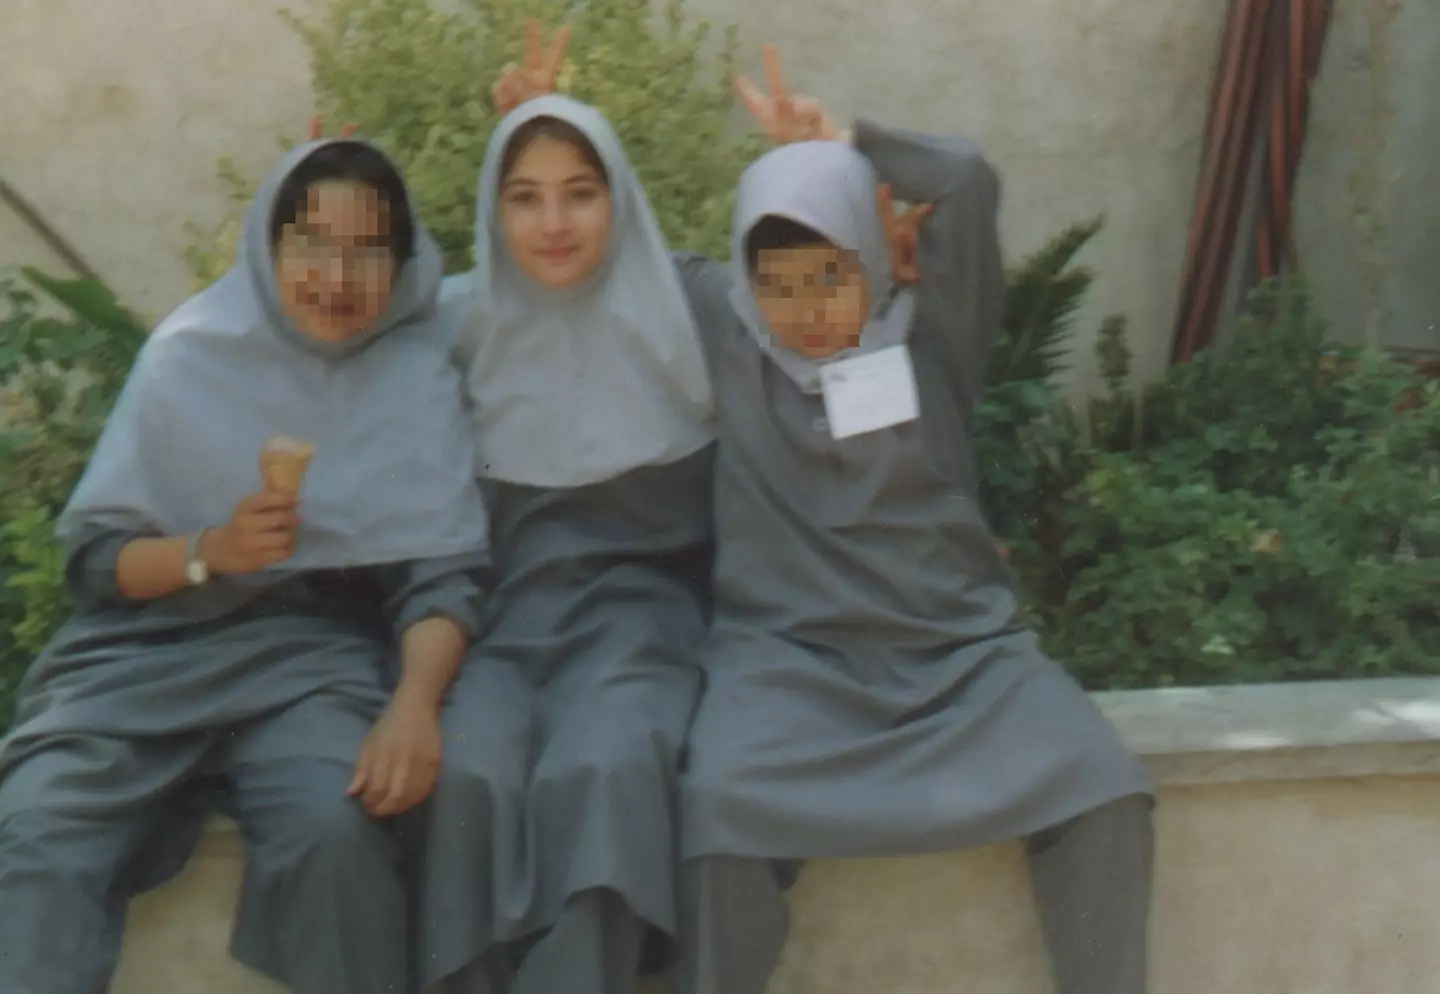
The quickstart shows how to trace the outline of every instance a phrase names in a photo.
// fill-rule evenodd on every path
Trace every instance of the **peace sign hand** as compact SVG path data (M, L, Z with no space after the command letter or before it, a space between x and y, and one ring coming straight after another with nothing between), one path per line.
M896 283L904 285L917 283L920 278L919 254L918 247L920 222L933 211L933 205L923 204L912 207L902 215L896 215L890 184L881 184L877 191L877 206L886 240L891 250L892 277Z
M838 140L839 134L833 121L820 102L814 98L791 95L786 84L778 51L774 45L767 45L761 50L769 94L743 75L736 78L735 87L738 96L755 117L761 128L776 145L815 140Z
M542 53L542 28L539 21L533 19L526 22L525 36L524 65L519 68L512 63L507 65L492 88L492 98L497 110L502 116L531 99L555 92L570 36L570 26L562 26L557 30L548 53Z
M310 141L318 141L325 137L323 119L319 116L311 116L308 125L308 137ZM351 138L358 132L358 125L350 121L341 127L340 138Z

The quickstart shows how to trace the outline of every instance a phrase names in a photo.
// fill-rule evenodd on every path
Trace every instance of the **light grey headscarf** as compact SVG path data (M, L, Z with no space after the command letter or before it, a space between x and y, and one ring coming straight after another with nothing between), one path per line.
M459 354L466 367L482 476L492 479L542 487L575 487L610 479L637 467L668 464L695 452L711 441L711 390L698 332L658 223L609 123L593 108L564 97L547 96L524 103L501 122L490 141L479 183L476 228L476 269L446 288L447 308L462 299L469 308ZM498 202L501 166L507 144L522 125L542 116L570 123L590 140L605 167L612 200L612 229L605 262L584 284L563 290L548 289L526 278L510 256L500 224Z
M450 361L450 343L435 311L443 264L438 249L409 206L415 232L414 254L399 270L387 310L373 329L346 344L323 343L299 332L283 315L269 237L270 222L283 181L310 155L337 142L320 140L292 150L266 180L247 215L237 263L220 281L183 304L158 327L144 346L95 452L57 527L63 542L100 527L178 536L226 523L238 502L260 488L259 453L270 435L300 436L316 445L300 497L301 527L295 554L276 571L347 567L483 551L487 543L485 507L474 481L473 451L459 376Z
M733 306L757 344L803 392L821 394L820 368L823 364L905 343L914 309L913 291L895 286L891 277L891 255L877 207L878 179L870 162L847 142L813 141L780 146L760 158L747 169L740 180L732 234L732 265L735 275L730 295ZM744 247L749 232L766 216L784 217L816 231L838 247L857 252L869 285L871 309L858 346L819 360L808 359L775 343L761 316L751 284Z

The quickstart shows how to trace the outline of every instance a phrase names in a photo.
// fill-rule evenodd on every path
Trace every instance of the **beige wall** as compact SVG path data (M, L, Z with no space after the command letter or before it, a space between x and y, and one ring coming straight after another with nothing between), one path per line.
M1159 790L1151 933L1151 993L1159 994L1440 994L1440 945L1435 942L1440 892L1440 677L1110 692L1091 696L1130 747L1147 763ZM955 994L1049 994L1045 960L1020 846L1009 844L971 852L902 859L823 861L808 867L793 895L793 930L770 994ZM122 967L111 994L274 994L278 990L227 961L225 949L243 858L242 840L232 823L216 822L183 876L133 905Z
M794 85L823 96L841 116L861 113L904 125L969 133L986 144L1006 176L1004 229L1011 257L1030 251L1069 221L1104 211L1110 224L1088 256L1101 278L1084 316L1078 373L1090 370L1088 343L1101 314L1123 309L1132 319L1142 371L1159 369L1166 351L1200 147L1206 95L1226 6L1218 0L1090 0L1082 5L1062 0L690 0L697 14L737 24L749 53L774 40L786 54ZM256 176L273 160L277 132L297 134L310 109L305 51L275 14L281 0L0 0L0 172L45 211L127 298L154 314L175 305L186 293L185 270L179 259L187 221L210 222L224 209L214 161L229 154ZM1435 79L1440 5L1409 3L1394 34L1396 72L1408 72L1403 133L1387 161L1420 163L1390 188L1395 203L1433 188L1436 122L1419 100L1424 78ZM1318 164L1308 163L1302 228L1307 260L1339 289L1323 298L1350 322L1365 303L1346 284L1348 219L1333 217L1333 190L1348 181L1336 157L1346 138L1321 112ZM1403 207L1387 244L1400 277L1386 290L1396 328L1422 325L1439 292L1418 278L1440 255L1425 215ZM54 260L0 210L0 262ZM1348 68L1367 47L1347 35L1325 85L1343 96L1360 84ZM1342 0L1343 17L1380 0ZM1440 200L1421 201L1432 217Z
M1151 928L1152 994L1433 994L1440 992L1440 948L1434 938L1440 913L1440 779L1429 776L1230 783L1165 788L1157 812L1157 862ZM792 939L769 994L1051 994L1044 956L1020 847L1005 845L969 853L906 859L827 862L810 866L795 893ZM278 994L281 989L240 969L225 954L241 866L238 839L227 833L212 836L178 881L136 902L115 994ZM654 984L644 994L663 994L669 987Z
M1359 342L1371 339L1389 345L1440 350L1440 135L1440 113L1436 112L1435 95L1440 92L1440 4L1430 0L1341 0L1314 95L1318 108L1300 179L1296 240L1303 264L1313 281L1322 312L1342 337Z

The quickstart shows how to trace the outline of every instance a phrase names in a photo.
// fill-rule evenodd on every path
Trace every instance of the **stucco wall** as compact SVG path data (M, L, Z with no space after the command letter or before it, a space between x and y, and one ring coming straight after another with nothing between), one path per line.
M1432 932L1440 895L1440 794L1434 777L1220 785L1167 789L1157 810L1157 862L1152 929L1152 991L1156 994L1433 994L1440 990L1440 956ZM1022 852L1013 844L968 853L911 859L820 863L809 868L796 892L792 939L769 994L854 994L881 990L895 994L1051 994ZM114 994L278 994L282 989L237 967L224 955L241 863L229 846L213 846L175 883L137 902ZM643 987L645 994L664 994L668 984Z
M1090 372L1089 345L1101 315L1119 309L1130 314L1141 373L1159 369L1167 350L1210 81L1226 5L1216 0L1088 0L822 0L690 0L696 14L736 25L753 62L765 40L782 46L794 86L823 97L841 117L861 113L903 125L968 133L985 143L1005 176L1004 232L1011 258L1027 253L1068 222L1103 211L1110 224L1087 256L1101 276L1082 321L1075 373ZM0 172L36 203L130 301L155 314L181 300L187 284L180 256L187 221L210 222L224 209L214 163L225 154L257 177L274 157L276 133L297 134L310 109L306 52L276 14L282 0L4 0L0 21ZM1384 162L1392 223L1387 233L1386 328L1407 342L1427 326L1440 294L1424 277L1437 261L1435 148L1440 122L1421 98L1440 78L1440 5L1407 0L1388 32L1397 105ZM1365 82L1366 43L1348 26L1366 5L1397 0L1341 0L1341 22L1320 90L1315 152L1308 157L1300 218L1304 258L1330 290L1321 297L1346 327L1362 323L1368 301L1356 279L1351 217L1335 208L1348 182L1344 99ZM0 262L55 260L0 209Z
M1386 345L1440 350L1440 134L1440 116L1435 107L1435 94L1440 91L1440 4L1432 0L1340 0L1314 96L1316 109L1298 188L1297 247L1323 313L1340 335L1356 343L1371 338Z

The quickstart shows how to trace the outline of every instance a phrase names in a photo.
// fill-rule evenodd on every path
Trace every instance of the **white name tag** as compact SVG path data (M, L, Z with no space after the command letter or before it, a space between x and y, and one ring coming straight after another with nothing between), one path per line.
M820 370L824 402L832 436L841 439L882 429L919 418L919 404L912 363L906 346L900 345L822 366Z

